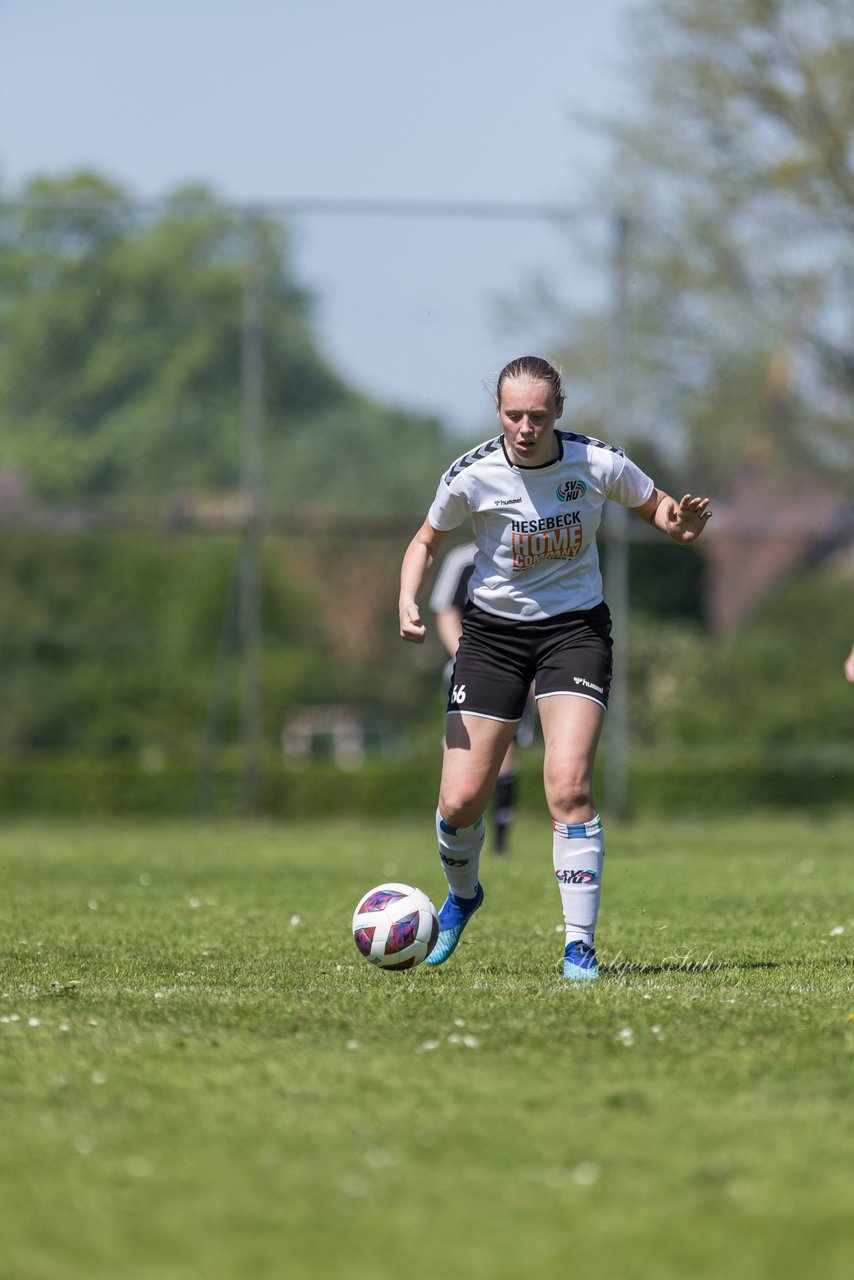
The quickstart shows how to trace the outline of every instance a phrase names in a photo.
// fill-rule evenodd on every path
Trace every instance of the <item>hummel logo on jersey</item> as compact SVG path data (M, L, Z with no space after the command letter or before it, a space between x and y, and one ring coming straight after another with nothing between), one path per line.
M486 457L501 447L503 436L499 436L482 444L457 460L443 478L446 485L450 486L454 478L467 468Z
M604 692L603 688L592 683L581 677L577 676L572 679L576 685L580 685L593 690L601 694Z
M617 447L597 439L582 434L561 430L557 434L564 440L605 449L616 454L621 454L624 452Z
M508 499L497 499L495 503L496 507L511 505L523 502L521 495L517 497Z

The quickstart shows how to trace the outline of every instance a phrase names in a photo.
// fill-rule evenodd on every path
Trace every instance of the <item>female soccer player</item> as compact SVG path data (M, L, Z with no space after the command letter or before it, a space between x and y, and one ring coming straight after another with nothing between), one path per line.
M439 851L449 891L440 913L440 937L426 963L441 964L452 954L469 920L484 900L478 865L484 837L483 815L505 753L521 718L533 682L544 739L544 786L553 826L553 860L565 922L564 977L575 981L595 978L598 972L594 941L600 898L604 848L602 825L592 797L593 764L608 700L611 674L610 614L603 600L596 538L605 499L617 501L679 544L694 542L710 517L709 499L686 495L678 502L662 491L619 448L555 427L565 405L560 373L544 358L528 356L511 361L500 373L494 398L502 433L460 456L443 476L424 523L409 544L402 563L399 607L401 638L421 644L426 633L417 602L418 592L446 535L470 516L477 549L460 643L450 684L443 764L436 820Z

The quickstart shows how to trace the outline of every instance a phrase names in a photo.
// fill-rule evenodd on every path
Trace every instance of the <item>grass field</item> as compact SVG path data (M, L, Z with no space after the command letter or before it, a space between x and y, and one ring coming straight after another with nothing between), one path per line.
M0 1003L0 1086L3 1114L0 1275L15 1280L238 1280L448 1277L588 1276L597 1280L843 1280L852 1266L852 1080L854 1021L850 944L854 931L850 818L633 825L609 830L598 983L565 985L557 969L562 950L547 824L521 821L509 859L485 858L486 902L452 961L441 969L384 975L361 960L349 936L350 914L361 891L384 879L407 879L443 897L428 813L420 825L16 825L1 832L3 951Z

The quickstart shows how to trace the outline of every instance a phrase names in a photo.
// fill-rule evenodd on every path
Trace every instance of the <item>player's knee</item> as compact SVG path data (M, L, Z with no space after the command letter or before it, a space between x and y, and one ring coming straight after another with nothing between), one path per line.
M483 813L484 806L480 795L472 795L462 784L443 786L439 798L439 811L443 819L451 826L458 828L472 826Z
M589 779L564 776L547 781L546 788L548 802L552 817L556 821L565 822L587 821L592 816L594 809L591 783Z

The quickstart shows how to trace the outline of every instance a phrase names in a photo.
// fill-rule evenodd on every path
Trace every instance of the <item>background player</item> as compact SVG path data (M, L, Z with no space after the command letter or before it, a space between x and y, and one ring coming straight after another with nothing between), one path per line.
M449 660L443 671L445 687L450 686L454 663L462 631L462 617L468 598L468 584L473 572L476 544L468 543L448 551L436 576L429 604L435 616L437 633L449 655ZM493 853L500 855L508 851L510 829L514 818L519 784L516 755L517 747L529 747L534 739L535 717L532 701L529 697L517 731L506 752L500 767L494 795L492 845Z

